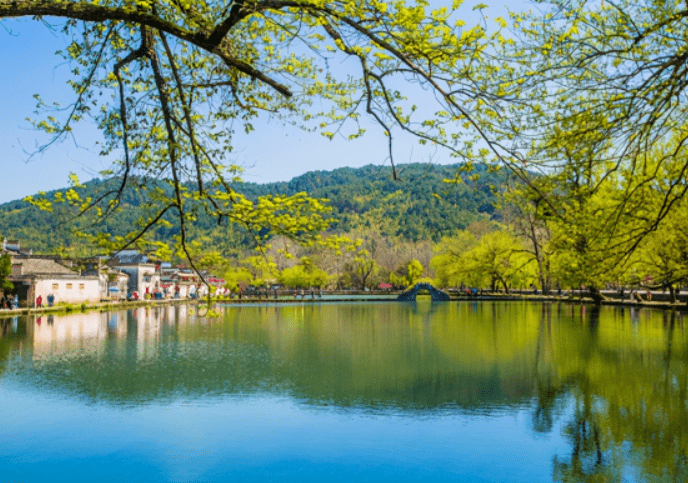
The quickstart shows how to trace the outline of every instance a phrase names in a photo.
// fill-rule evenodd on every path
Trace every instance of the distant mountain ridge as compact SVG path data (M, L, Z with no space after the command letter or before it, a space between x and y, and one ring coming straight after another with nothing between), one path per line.
M444 180L454 178L461 164L440 165L415 163L397 166L399 180L393 180L391 169L385 166L369 165L359 168L344 167L330 171L310 171L289 181L263 184L244 182L234 184L235 189L251 198L269 194L293 194L304 191L313 197L329 199L336 221L330 230L334 233L342 233L374 227L384 236L394 239L413 241L430 240L437 241L443 236L465 228L473 222L489 218L495 214L493 189L504 183L504 174L489 172L485 166L478 166L479 180L447 185ZM22 241L22 246L29 246L39 253L53 252L60 247L74 247L83 242L75 238L56 214L41 211L23 200L16 200L0 205L0 235ZM138 207L146 201L143 197L128 194L122 199L123 209L93 229L116 234L127 233L141 212ZM217 226L216 220L200 215L194 227L194 236L209 236L217 243L227 243L226 252L239 248L244 241L241 231ZM82 197L92 196L107 185L116 181L95 179L87 182L82 190ZM164 240L176 235L176 229L159 228L155 231L156 238ZM50 198L57 192L65 190L57 190L46 195Z

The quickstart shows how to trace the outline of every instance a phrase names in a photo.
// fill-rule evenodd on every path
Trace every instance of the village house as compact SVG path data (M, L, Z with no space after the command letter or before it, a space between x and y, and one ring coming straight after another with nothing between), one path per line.
M214 277L207 271L201 271L203 278L190 269L179 266L175 267L168 263L163 263L161 266L161 286L166 289L169 296L175 298L178 293L178 298L203 297L208 294L208 287L205 286L204 279L210 286L210 293L214 295L224 293L225 280Z
M76 304L96 302L100 301L99 277L95 276L82 276L80 272L69 266L69 262L63 262L54 257L27 255L12 255L11 275L7 278L15 285L14 293L18 294L20 307L35 307L40 296L43 307L48 305L49 296L52 296L54 304L65 303Z
M19 240L8 240L4 236L2 242L2 246L0 249L0 255L7 254L11 256L24 255L32 255L32 249L22 249Z
M168 262L162 266L161 273L161 284L171 298L187 298L191 296L195 296L197 292L197 287L202 283L200 277L196 274L188 270L172 267Z
M62 260L53 256L32 256L30 250L22 250L18 241L9 241L3 239L1 254L9 254L12 259L12 271L9 280L16 285L12 293L18 293L21 307L35 307L39 296L43 306L48 306L48 298L51 294L54 304L65 303L97 302L107 300L122 300L136 292L139 298L146 298L146 295L160 294L169 298L184 298L204 297L209 292L199 275L185 267L175 267L165 262L157 264L150 260L148 256L135 250L124 250L108 261L107 257L97 257L79 260L75 262ZM211 293L221 293L224 289L225 280L212 277L208 272L204 272L203 277L211 286Z
M140 298L144 298L146 294L152 294L161 290L161 281L159 265L152 263L147 255L139 254L137 250L122 250L107 264L111 267L129 276L127 291L130 293L137 292Z
M81 262L84 266L83 275L90 276L98 276L99 280L100 294L101 300L125 300L127 295L130 275L122 271L107 265L104 262L105 257L98 257L93 259L84 260Z

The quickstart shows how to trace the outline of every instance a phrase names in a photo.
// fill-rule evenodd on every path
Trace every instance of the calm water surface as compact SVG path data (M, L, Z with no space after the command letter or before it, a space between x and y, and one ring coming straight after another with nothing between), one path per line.
M223 307L211 317L184 306L58 316L0 319L0 482L66 481L279 482L353 481L392 482L688 481L688 336L685 317L659 312L511 302L419 303L304 303Z

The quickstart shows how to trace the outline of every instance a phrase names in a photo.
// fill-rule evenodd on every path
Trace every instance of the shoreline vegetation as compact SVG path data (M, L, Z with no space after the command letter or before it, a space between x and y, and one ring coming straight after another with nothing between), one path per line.
M100 311L169 305L208 305L208 299L155 299L157 300L105 301L94 304L61 304L51 307L7 309L0 309L0 318L11 316L41 314L64 314L86 312L95 310ZM214 297L209 301L213 304L228 304L233 305L262 303L267 304L299 303L384 302L409 303L389 297L399 295L400 291L391 292L381 291L370 292L354 291L342 292L337 290L336 293L325 293L325 297L334 295L338 298L312 298L310 294L300 295L296 298L289 295L282 295L278 298L247 296L240 298ZM449 292L451 296L450 302L509 301L548 302L559 302L586 305L595 303L585 290L582 294L577 291L569 295L568 291L561 295L535 293L531 290L515 290L510 293L485 291L474 296L454 291ZM604 292L605 298L600 304L632 308L650 308L655 309L688 311L688 294L682 293L675 304L670 301L668 293L652 292L652 297L648 301L646 291L638 292L641 299L629 297L629 292L625 292L622 300L619 290Z

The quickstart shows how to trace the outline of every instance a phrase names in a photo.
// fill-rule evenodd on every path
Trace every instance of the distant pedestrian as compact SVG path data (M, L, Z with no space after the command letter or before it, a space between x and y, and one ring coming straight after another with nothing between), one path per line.
M43 300L42 295L39 295L36 300L36 307L41 309Z

